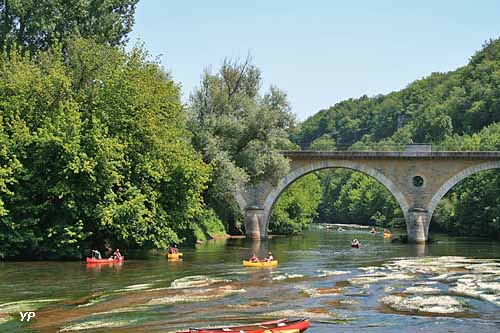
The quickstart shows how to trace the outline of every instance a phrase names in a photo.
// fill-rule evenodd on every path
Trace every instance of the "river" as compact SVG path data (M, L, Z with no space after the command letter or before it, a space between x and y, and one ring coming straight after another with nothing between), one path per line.
M256 242L240 239L210 241L190 249L183 249L184 260L170 263L162 256L154 256L144 259L128 259L122 264L89 266L81 262L0 262L0 332L174 332L181 328L262 321L282 317L308 317L312 319L310 333L351 332L500 332L500 243L486 240L435 235L437 243L426 245L395 244L383 239L382 234L371 235L367 230L330 231L314 227L302 235L290 237L276 237L268 241ZM272 269L243 268L241 262L254 252L262 256L270 250L280 261L279 267ZM20 311L33 311L36 316L28 322L20 320ZM362 244L360 249L350 248L351 238L358 238Z

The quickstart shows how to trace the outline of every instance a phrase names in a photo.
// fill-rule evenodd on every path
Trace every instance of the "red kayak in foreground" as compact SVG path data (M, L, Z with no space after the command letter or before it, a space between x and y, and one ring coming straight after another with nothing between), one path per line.
M176 333L267 333L304 332L310 325L309 319L303 319L291 321L287 319L281 319L279 320L269 321L250 325L232 326L213 328L191 328L187 330L179 331Z
M87 257L86 260L87 263L116 263L124 261L124 257L122 257L118 259L101 259L91 258Z

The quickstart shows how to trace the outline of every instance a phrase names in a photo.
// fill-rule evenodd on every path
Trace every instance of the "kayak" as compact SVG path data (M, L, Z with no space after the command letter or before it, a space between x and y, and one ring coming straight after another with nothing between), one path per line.
M243 260L243 266L246 267L274 267L278 266L278 260L274 260L269 262L264 261L252 262Z
M383 236L386 237L391 237L392 234L390 233L383 233Z
M101 264L110 263L115 263L122 262L124 261L124 257L122 257L118 259L101 259L91 258L87 257L86 260L87 263L103 263Z
M167 253L167 258L170 259L178 259L183 256L183 253L179 253L181 252L175 254L173 253Z
M297 333L305 331L310 325L309 319L302 319L290 321L287 319L282 319L278 320L258 323L252 325L230 326L214 328L191 328L187 330L177 331L177 333Z

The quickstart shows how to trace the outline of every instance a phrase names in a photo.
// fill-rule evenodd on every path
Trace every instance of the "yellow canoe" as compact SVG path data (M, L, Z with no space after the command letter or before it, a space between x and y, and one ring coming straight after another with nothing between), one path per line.
M243 264L243 266L246 267L274 267L278 266L278 260L274 260L269 262L262 261L256 262L245 261L244 259Z
M183 256L183 253L179 253L181 252L175 254L169 253L167 253L167 258L170 259L178 259Z
M391 236L393 235L390 233L385 233L383 234L384 238L392 237Z

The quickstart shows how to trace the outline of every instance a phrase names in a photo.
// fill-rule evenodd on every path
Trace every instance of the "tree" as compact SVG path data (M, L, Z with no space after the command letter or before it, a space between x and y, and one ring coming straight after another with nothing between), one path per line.
M385 227L401 218L402 214L399 206L388 190L374 179L359 172L353 172L347 182L342 186L338 197L334 204L338 217L344 222L364 224L378 224Z
M0 252L7 256L45 257L54 255L76 257L81 255L90 247L118 246L122 248L151 247L164 248L170 242L179 242L193 234L197 218L204 213L202 195L208 180L209 168L191 146L180 99L179 87L143 49L136 48L129 52L81 39L69 41L64 53L58 46L33 58L15 51L3 56L0 66L0 107L2 111L3 131L0 140L5 141L12 171L5 173L7 190L0 191L5 213L0 219ZM21 165L16 168L14 155Z
M313 141L309 147L310 150L318 150L329 151L336 150L336 141L327 134L325 134Z
M274 233L281 234L297 234L308 228L317 214L317 209L320 202L322 193L320 183L316 174L309 174L298 180L287 188L281 195L274 206L270 219L269 229Z
M225 220L230 233L241 232L239 210L234 198L234 193L248 183L256 183L264 179L278 180L288 172L288 160L281 155L280 150L294 146L288 138L290 130L294 127L295 121L290 109L285 93L272 86L265 95L260 95L261 77L259 69L252 64L250 58L240 61L226 59L217 73L213 74L208 71L204 73L199 87L191 94L189 127L193 135L193 144L203 156L204 161L211 164L213 168L213 177L204 198L207 204L215 209L219 217Z
M57 42L65 42L72 38L81 37L93 39L98 43L104 43L112 46L123 44L134 23L135 8L138 0L74 0L70 1L62 0L0 0L0 48L9 50L15 45L32 53L48 49Z
M11 147L2 118L0 116L0 219L4 219L9 214L9 210L5 206L4 198L11 197L15 194L12 191L12 186L16 181L16 174L21 166L16 156L12 152ZM0 248L0 258L3 258L9 251L8 245ZM8 244L9 235L0 234L0 242L4 244Z
M500 200L498 194L498 189L500 185L500 170L492 170L479 173L465 179L447 193L436 209L432 220L441 229L455 234L478 235L500 238ZM470 150L475 151L482 150L500 151L500 123L494 123L475 134L462 136L456 135L447 138L440 144L439 148L445 150Z

